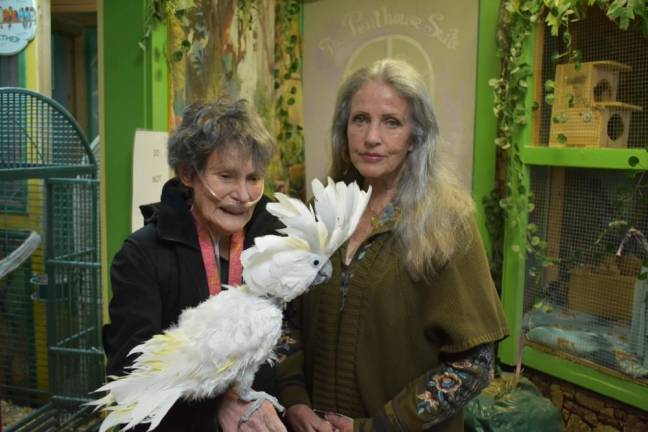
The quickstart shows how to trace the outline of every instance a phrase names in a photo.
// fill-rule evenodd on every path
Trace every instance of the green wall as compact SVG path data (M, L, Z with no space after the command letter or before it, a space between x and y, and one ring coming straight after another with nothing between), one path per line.
M473 157L473 182L472 187L473 197L477 206L477 217L480 230L487 249L490 254L490 241L485 224L485 215L482 202L484 197L488 196L494 187L496 167L496 151L494 142L496 135L497 122L492 110L493 92L488 83L490 79L495 78L499 75L499 60L497 56L496 31L499 6L499 1L491 0L480 0L479 5L477 77L476 90L475 126Z
M132 147L135 130L139 128L158 130L167 130L167 111L168 101L167 92L166 33L165 25L156 25L152 34L145 42L147 50L140 49L139 43L145 31L145 0L104 0L100 6L101 10L99 15L104 33L100 39L102 54L103 134L102 138L104 192L102 196L104 212L103 236L106 261L103 267L108 271L114 255L130 232L132 160Z

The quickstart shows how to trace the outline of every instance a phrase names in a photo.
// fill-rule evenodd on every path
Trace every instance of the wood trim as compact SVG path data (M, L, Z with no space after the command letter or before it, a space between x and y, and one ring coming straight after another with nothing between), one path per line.
M97 13L97 0L51 0L51 13Z
M563 222L564 205L565 183L565 168L551 168L549 182L549 213L548 211L546 234L547 242L546 255L551 258L560 258L560 253L561 233ZM545 268L544 277L545 283L559 280L559 276L560 266L555 264Z
M87 93L85 62L85 39L82 35L73 39L74 61L74 75L75 81L74 86L75 104L75 110L76 118L82 130L85 132L87 131L87 119L88 115L87 102Z
M38 19L36 40L38 48L37 58L38 70L38 87L37 91L47 96L52 96L52 68L51 61L52 57L51 44L51 5L50 0L40 0L38 3Z
M538 20L538 24L536 26L535 46L534 97L538 104L538 108L533 112L532 119L532 130L531 145L540 145L540 137L541 115L542 109L544 104L543 91L544 84L542 79L543 61L544 42L545 34L545 27L544 20Z

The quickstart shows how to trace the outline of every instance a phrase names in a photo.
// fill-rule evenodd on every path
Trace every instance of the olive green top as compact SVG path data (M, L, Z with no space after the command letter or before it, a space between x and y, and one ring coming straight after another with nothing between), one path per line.
M292 333L294 345L278 368L282 403L287 407L301 402L322 410L337 412L354 418L355 431L390 430L415 431L463 431L463 412L433 426L434 416L420 408L432 370L441 364L441 352L455 353L504 338L508 333L499 298L493 284L476 225L472 223L472 238L468 247L427 281L413 279L404 267L403 254L391 231L395 218L376 225L370 237L359 249L352 263L345 270L341 262L346 252L346 244L332 256L333 276L327 283L315 287L300 299L301 332Z

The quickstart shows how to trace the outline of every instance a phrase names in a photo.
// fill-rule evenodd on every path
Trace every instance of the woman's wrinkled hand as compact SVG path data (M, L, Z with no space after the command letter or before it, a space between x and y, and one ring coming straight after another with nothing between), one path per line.
M286 416L287 421L290 426L292 431L297 432L337 432L337 429L328 421L320 417L308 406L304 404L296 404L287 409Z
M344 432L353 432L354 428L353 427L353 419L339 414L333 413L328 413L323 417L332 424L337 431Z
M249 432L286 432L286 429L279 417L273 405L269 401L264 401L257 411L255 411L248 421L239 425L239 420L245 413L250 403L240 400L239 394L230 388L221 398L217 416L219 425L224 432L234 432L238 431Z

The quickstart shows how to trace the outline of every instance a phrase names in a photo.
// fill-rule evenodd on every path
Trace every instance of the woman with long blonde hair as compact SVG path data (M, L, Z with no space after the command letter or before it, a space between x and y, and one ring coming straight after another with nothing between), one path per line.
M352 238L332 258L334 272L330 282L313 288L301 301L290 339L293 343L279 369L281 400L286 407L288 424L296 431L406 430L463 431L463 406L489 383L494 363L494 343L508 335L503 313L489 273L485 255L474 220L472 200L439 157L438 128L428 91L419 74L406 62L386 58L357 71L347 78L339 90L332 125L332 177L336 180L356 181L372 191L371 199Z

